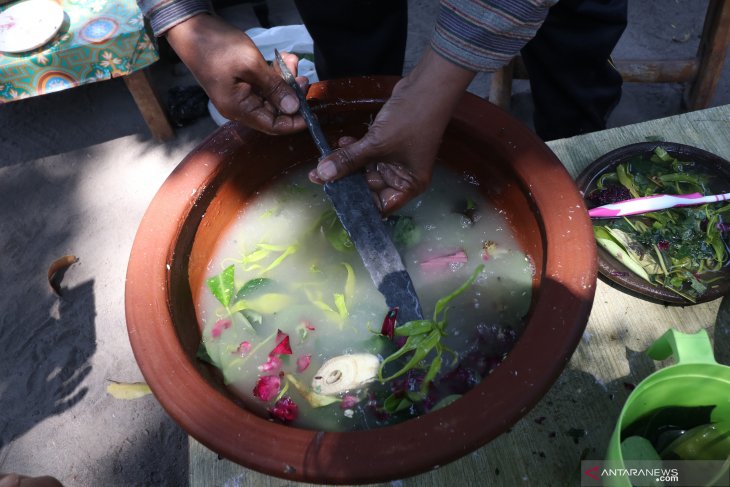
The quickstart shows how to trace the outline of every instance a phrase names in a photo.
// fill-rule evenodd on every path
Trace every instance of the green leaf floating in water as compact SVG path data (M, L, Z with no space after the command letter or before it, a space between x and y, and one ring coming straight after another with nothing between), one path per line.
M224 271L217 275L207 279L206 283L208 288L220 303L227 308L234 293L234 265L230 265L224 269Z
M442 353L451 351L441 343L441 339L445 334L447 306L451 301L470 287L482 271L485 265L478 265L465 283L448 295L440 299L435 306L433 320L415 320L396 327L394 331L395 335L408 337L405 344L382 361L378 371L378 377L381 382L386 382L401 376L416 368L423 368L426 372L421 388L420 393L414 393L410 400L419 400L424 397L430 383L438 374L442 367ZM389 364L397 362L402 359L407 361L399 369L384 378L384 369ZM387 406L395 409L402 407L404 403L394 398L387 402ZM427 365L421 365L433 351L433 357Z
M324 212L320 218L321 230L333 248L339 251L344 252L350 251L354 249L354 245L346 231L339 220L334 210L331 209Z
M239 300L269 286L274 282L272 279L266 278L255 278L248 281L240 288L236 294L236 300Z

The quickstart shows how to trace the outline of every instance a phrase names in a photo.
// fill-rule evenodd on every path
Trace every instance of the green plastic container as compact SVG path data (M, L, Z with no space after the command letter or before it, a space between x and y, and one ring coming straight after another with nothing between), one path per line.
M677 363L655 372L645 379L632 391L623 408L610 441L606 461L613 466L620 468L624 466L624 460L621 444L621 431L649 412L662 408L674 406L693 407L715 405L711 418L712 422L730 421L730 367L718 364L715 360L708 334L703 330L695 334L686 334L670 329L654 343L646 352L654 360L664 360L673 356ZM607 480L603 485L630 487L631 483L624 477L614 477Z

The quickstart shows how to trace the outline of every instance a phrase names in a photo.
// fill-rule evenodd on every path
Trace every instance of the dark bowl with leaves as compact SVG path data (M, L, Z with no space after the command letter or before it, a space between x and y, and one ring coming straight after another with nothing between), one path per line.
M610 283L634 295L655 302L676 305L688 305L710 301L725 295L730 289L730 275L728 247L730 226L730 205L725 202L674 208L619 218L592 219L598 245L599 273ZM589 165L579 176L576 181L590 208L638 197L666 194L722 194L730 192L730 163L717 155L695 147L669 142L642 142L619 148L602 156Z
M457 108L442 140L438 161L460 172L466 171L482 183L478 189L503 212L520 247L534 264L531 301L523 333L501 364L461 398L444 407L395 425L355 432L324 432L284 425L248 410L225 386L220 376L195 357L201 340L201 328L196 318L195 304L219 238L260 189L292 165L316 164L317 152L307 132L280 138L256 133L232 122L220 128L185 158L164 183L147 210L136 236L128 266L125 303L129 337L137 361L149 386L164 408L189 434L221 456L258 471L290 480L324 483L359 483L394 480L440 467L475 450L507 430L541 399L561 373L583 334L594 297L596 278L596 252L590 223L580 194L566 170L545 144L509 114L475 96L467 95ZM361 136L389 95L396 78L357 78L314 84L307 96L331 142L343 135Z

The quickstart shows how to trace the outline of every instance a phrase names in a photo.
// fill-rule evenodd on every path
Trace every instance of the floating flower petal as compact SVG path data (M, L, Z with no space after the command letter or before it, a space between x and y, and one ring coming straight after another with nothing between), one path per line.
M231 327L231 320L221 319L216 322L213 326L211 333L212 338L218 338L222 334L223 330L227 329Z
M273 375L259 377L253 391L253 396L265 402L269 401L276 397L279 391L281 385L281 381L280 377Z
M280 330L277 330L277 335L276 340L277 344L274 349L270 353L270 355L288 355L292 354L292 350L290 344L289 335L285 333Z
M251 347L251 343L248 341L244 341L239 344L239 345L236 350L235 353L239 354L241 357L245 356L250 351Z
M384 319L381 328L381 334L389 338L389 339L393 339L394 333L397 317L398 311L397 307L389 310Z
M282 363L280 359L275 355L269 355L266 363L258 366L258 370L264 372L269 372L277 370L281 367Z
M273 418L285 423L288 423L295 420L298 415L298 405L288 396L284 396L275 403L274 407L267 409Z
M307 354L300 356L297 360L297 371L301 373L302 372L308 368L311 362L311 354Z
M342 400L340 407L343 409L348 409L353 407L360 401L358 397L354 395L345 395Z

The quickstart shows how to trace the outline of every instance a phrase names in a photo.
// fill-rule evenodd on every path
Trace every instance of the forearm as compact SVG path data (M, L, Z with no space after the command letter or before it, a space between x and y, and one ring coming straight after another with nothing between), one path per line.
M441 0L436 26L431 41L431 48L440 55L463 68L474 71L495 71L508 63L535 34L547 15L549 9L558 0Z
M202 13L212 13L213 9L209 0L137 0L138 5L144 15L148 18L151 27L155 36L160 36L166 34L173 27L193 17Z
M418 112L412 114L411 118L417 120L421 117L427 117L433 122L430 126L439 138L454 109L475 76L476 72L460 66L438 54L429 48L425 52L421 60L416 66L399 84L398 91L417 103L411 103L410 108Z

